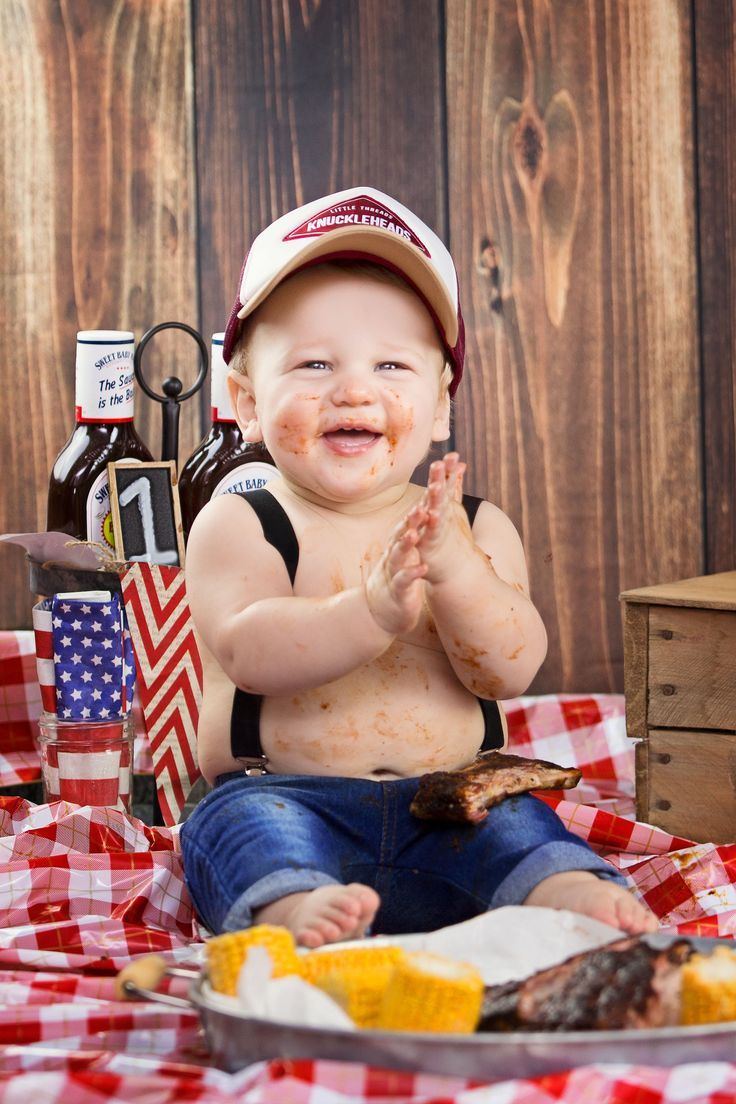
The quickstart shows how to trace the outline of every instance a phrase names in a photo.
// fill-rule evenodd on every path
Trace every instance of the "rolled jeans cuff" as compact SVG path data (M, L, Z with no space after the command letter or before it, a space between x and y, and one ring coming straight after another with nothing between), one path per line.
M321 886L331 884L340 884L337 879L319 870L285 868L271 873L260 879L247 889L234 903L226 914L222 924L222 932L238 931L250 927L253 922L253 911L269 904L287 895L299 892L308 892Z
M574 871L587 871L600 878L613 881L622 886L627 886L626 879L610 864L598 856L585 845L556 840L535 848L511 870L494 892L489 907L494 908L511 905L521 905L535 887L546 878L558 873Z

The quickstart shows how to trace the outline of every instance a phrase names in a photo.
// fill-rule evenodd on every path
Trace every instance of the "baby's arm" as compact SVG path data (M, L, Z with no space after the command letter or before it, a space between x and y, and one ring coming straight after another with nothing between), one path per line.
M488 503L481 503L472 532L461 504L464 466L453 452L431 466L428 488L424 498L425 520L418 551L427 565L426 584L427 601L448 658L462 684L480 697L503 699L524 693L546 655L546 634L540 617L528 595L528 578L522 544L511 521L497 508Z
M421 580L426 571L415 549L420 536L413 521L419 512L411 512L395 530L384 553L365 584L322 598L295 597L281 555L265 540L260 523L252 509L236 495L223 495L210 502L196 519L188 541L186 571L188 597L195 627L229 678L244 691L267 695L296 693L338 679L387 650L397 633L409 631L417 622L423 599Z

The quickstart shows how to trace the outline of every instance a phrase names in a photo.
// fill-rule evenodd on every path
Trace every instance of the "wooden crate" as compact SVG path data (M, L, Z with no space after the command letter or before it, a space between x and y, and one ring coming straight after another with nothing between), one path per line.
M694 840L727 843L736 842L736 571L623 592L621 596L624 612L624 662L627 734L641 741L636 748L636 780L637 818Z

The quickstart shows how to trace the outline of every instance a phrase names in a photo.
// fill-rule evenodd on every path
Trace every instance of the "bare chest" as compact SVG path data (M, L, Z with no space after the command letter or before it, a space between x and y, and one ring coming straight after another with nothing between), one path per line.
M294 594L301 597L328 597L365 584L372 572L380 569L380 563L396 525L395 521L390 520L381 524L360 527L356 526L333 527L326 523L308 524L298 532L299 548L299 563L294 586ZM442 650L433 621L426 606L415 629L401 638L406 642L438 651Z

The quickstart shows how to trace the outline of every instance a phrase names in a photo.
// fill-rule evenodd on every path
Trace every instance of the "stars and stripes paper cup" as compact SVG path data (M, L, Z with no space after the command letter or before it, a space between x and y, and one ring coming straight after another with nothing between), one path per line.
M33 624L36 644L37 668L43 707L63 720L78 721L102 721L123 718L131 711L135 682L135 663L131 639L119 595L104 591L59 593L33 607Z
M64 800L81 805L113 807L123 811L129 811L134 747L134 725L131 717L100 721L64 721L54 714L43 712L39 719L39 745L45 802Z

